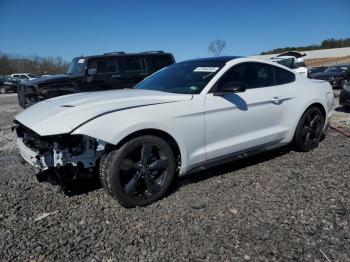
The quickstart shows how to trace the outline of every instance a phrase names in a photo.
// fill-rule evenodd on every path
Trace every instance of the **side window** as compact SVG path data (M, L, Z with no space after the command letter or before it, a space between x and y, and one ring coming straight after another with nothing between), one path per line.
M258 88L262 87L273 86L275 81L274 80L274 71L272 66L267 64L251 62L246 62L248 63L243 63L233 67L224 75L220 81L219 86L222 86L225 82L229 81L238 82L242 82L246 89L253 88Z
M157 71L171 64L172 64L172 59L168 56L152 56L151 59L154 71Z
M292 73L288 71L281 68L275 67L275 73L276 81L276 85L280 85L290 83L295 81L295 74Z
M115 73L119 72L118 63L117 59L114 59L110 58L112 59L91 60L88 65L88 69L96 69L96 73Z
M148 68L147 67L146 59L142 57L126 57L124 58L125 64L125 72L142 72L147 71Z

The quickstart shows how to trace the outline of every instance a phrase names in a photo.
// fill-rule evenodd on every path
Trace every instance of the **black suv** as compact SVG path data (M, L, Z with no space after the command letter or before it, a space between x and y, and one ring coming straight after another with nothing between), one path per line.
M18 91L18 100L20 105L24 108L43 100L50 98L73 93L131 88L151 74L175 62L173 55L162 51L149 51L138 53L128 53L120 52L106 53L102 55L77 57L73 59L66 74L44 77L29 81L20 87Z

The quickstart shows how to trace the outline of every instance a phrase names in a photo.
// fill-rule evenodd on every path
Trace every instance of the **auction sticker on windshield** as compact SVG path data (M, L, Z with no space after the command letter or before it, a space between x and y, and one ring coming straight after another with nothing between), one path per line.
M220 68L218 67L198 67L194 69L194 72L202 72L211 73L215 72Z
M80 59L79 58L78 63L84 63L85 59Z

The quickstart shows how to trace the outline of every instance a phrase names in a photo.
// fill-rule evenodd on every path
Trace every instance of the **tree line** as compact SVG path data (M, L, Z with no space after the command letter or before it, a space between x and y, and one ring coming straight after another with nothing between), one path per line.
M7 75L15 73L31 73L40 75L47 74L54 74L65 73L69 65L62 57L43 57L35 55L31 56L13 55L6 54L0 52L0 75Z
M328 49L335 48L350 47L350 38L341 39L337 39L331 38L332 39L327 39L323 41L322 41L320 45L313 45L298 47L291 47L277 48L269 51L263 52L261 52L261 55L263 55L281 53L288 51L306 51L313 50Z

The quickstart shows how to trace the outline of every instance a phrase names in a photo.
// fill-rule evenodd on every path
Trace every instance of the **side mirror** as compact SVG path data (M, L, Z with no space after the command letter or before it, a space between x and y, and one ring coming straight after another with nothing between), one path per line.
M88 75L91 75L89 76L94 75L97 73L97 69L91 68L93 69L88 69Z
M227 81L229 82L224 83L218 91L214 92L214 96L222 96L228 94L236 93L241 92L243 92L247 89L243 86L245 85L241 82Z

